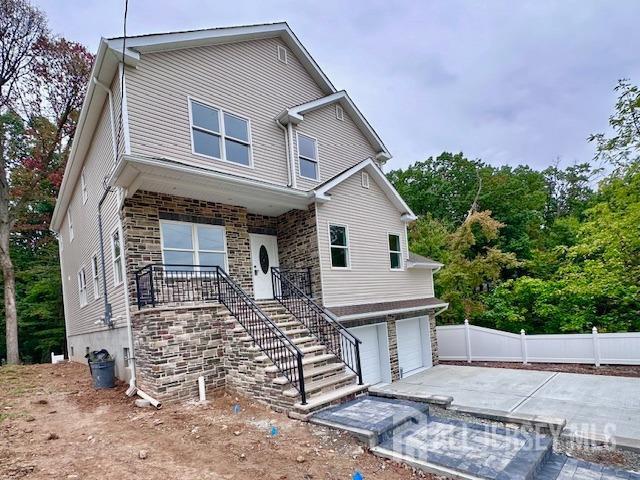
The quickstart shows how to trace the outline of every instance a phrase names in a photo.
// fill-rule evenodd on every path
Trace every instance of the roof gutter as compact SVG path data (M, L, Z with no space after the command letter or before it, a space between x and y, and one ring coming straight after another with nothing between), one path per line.
M76 157L79 143L83 133L89 110L95 91L95 84L93 79L97 79L102 68L108 47L108 43L105 39L101 39L93 68L90 75L90 79L72 143L70 154L63 176L63 180L59 192L52 217L50 229L56 233L60 231L61 224L72 193L71 188L67 185L70 181L70 174L77 161Z

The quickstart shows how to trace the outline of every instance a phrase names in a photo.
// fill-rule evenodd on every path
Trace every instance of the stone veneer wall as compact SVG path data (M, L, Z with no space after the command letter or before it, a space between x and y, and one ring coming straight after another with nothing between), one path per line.
M430 338L432 357L432 362L434 366L438 364L439 360L436 330L436 317L428 311L423 311L419 312L410 312L399 314L368 318L352 321L342 323L349 328L386 322L387 326L390 362L390 366L392 381L400 380L399 360L397 346L396 321L419 316L427 316L429 322Z
M277 385L272 382L279 374L271 368L274 364L266 358L259 360L263 353L255 347L245 331L225 307L210 304L175 307L143 309L132 313L132 325L136 355L136 372L139 389L163 402L180 401L199 398L197 378L204 375L207 391L214 393L225 388L239 392L254 401L260 402L280 411L288 411L299 398L285 397L282 391L291 388L291 384Z
M172 401L198 398L197 378L201 375L205 377L205 383L210 391L224 388L226 381L226 372L224 364L224 356L226 332L233 325L225 322L228 312L222 307L215 305L197 307L155 308L133 312L131 318L135 349L137 382L140 389L146 393L162 401Z
M281 267L294 268L311 268L312 295L318 302L322 303L319 248L318 246L315 205L310 205L307 210L292 210L277 217L278 247Z

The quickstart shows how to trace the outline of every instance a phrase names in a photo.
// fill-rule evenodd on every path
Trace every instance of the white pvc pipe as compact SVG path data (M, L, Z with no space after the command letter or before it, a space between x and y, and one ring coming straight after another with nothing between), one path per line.
M203 376L198 376L199 399L201 403L207 402L206 401L205 380Z
M154 398L145 393L139 389L137 389L137 395L141 398L145 400L150 402L151 405L158 409L162 406L160 402Z

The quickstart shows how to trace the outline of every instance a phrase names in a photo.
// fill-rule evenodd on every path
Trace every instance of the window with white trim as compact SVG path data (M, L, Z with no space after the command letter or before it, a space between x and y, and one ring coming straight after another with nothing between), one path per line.
M67 218L69 234L69 241L72 242L74 238L74 234L73 221L71 209L67 209Z
M88 192L85 177L85 169L83 168L81 172L81 179L80 177L81 183L81 188L82 198L83 204L86 204L88 197Z
M342 106L338 104L337 103L335 108L336 114L336 118L341 121L344 121L344 110Z
M166 271L179 270L188 270L199 269L203 271L210 270L217 266L227 269L226 265L227 259L225 228L220 226L162 220L161 225L161 230L163 262L168 265Z
M397 234L393 234L389 233L388 236L390 267L393 270L401 270L402 268L401 236Z
M308 179L315 180L319 180L318 166L317 143L315 139L304 134L298 133L297 136L298 151L299 167L299 172L300 176Z
M248 120L222 110L190 99L192 142L193 153L246 166L251 166L250 126Z
M113 273L114 283L117 286L123 282L123 268L122 253L120 236L117 230L112 234L111 240Z
M329 224L329 233L331 256L331 264L332 268L349 268L349 244L348 231L346 226L341 225Z
M93 288L94 294L94 299L98 299L101 295L100 291L99 270L98 255L96 254L92 256L92 261L91 265L92 269Z
M78 281L79 301L80 307L84 307L87 303L87 291L86 278L84 268L83 266L78 273Z

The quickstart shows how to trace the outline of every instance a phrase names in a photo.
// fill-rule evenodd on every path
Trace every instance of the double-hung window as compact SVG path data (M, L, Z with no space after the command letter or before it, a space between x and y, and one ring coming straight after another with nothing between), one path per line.
M319 180L317 145L316 140L308 136L298 133L297 135L299 170L300 176L308 179L315 180Z
M192 142L193 153L246 166L251 166L250 128L248 120L222 110L190 99Z
M86 181L85 176L85 169L83 168L81 172L81 187L83 205L84 203L85 205L88 199L88 193Z
M331 264L332 268L349 268L349 244L348 231L346 226L330 224L329 227L329 235L331 255Z
M92 264L91 262L94 294L94 299L98 299L101 295L100 291L99 270L99 265L98 256L96 253L92 258Z
M83 267L78 273L78 279L79 301L80 307L83 307L87 305L87 289L85 272Z
M402 257L400 235L389 233L388 236L390 267L393 270L402 270Z
M224 227L220 226L169 221L162 221L161 225L163 258L167 271L185 270L190 271L196 268L204 271L214 269L209 267L219 266L226 270L226 244Z
M113 269L114 285L120 285L123 281L123 267L121 245L120 237L118 231L115 231L112 235L112 253Z

